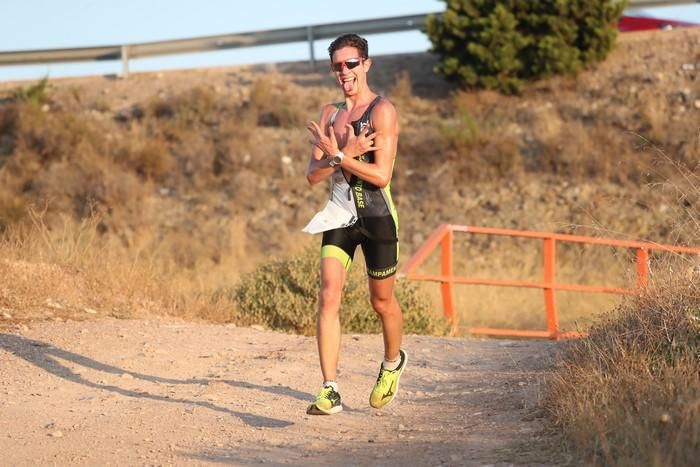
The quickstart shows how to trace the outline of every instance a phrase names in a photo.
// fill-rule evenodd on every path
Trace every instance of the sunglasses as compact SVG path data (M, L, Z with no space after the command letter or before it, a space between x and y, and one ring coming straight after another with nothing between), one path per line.
M342 72L343 66L344 65L350 70L355 68L363 62L363 59L357 58L353 58L345 61L335 62L336 63L331 63L331 67L332 71L337 72Z

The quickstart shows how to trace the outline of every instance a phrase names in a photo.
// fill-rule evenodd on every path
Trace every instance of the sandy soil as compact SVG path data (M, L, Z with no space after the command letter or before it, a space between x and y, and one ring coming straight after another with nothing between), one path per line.
M305 409L320 383L314 338L249 328L170 321L113 320L36 322L0 332L0 451L3 465L266 465L560 465L563 460L552 453L552 441L544 435L542 417L536 406L557 343L539 341L475 340L410 336L404 342L410 358L397 400L381 412L370 408L367 401L382 352L380 335L344 335L339 380L346 410L333 417L306 416Z

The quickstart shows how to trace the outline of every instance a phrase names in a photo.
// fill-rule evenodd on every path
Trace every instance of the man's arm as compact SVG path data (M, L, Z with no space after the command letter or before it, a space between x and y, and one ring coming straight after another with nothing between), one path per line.
M396 110L388 100L382 99L374 108L371 115L372 126L376 134L374 154L374 163L360 162L357 158L362 154L353 154L353 138L348 138L348 144L341 150L345 153L347 148L349 157L345 157L340 165L345 169L360 178L372 184L382 188L390 183L392 175L394 159L396 154L399 131L399 127Z
M328 159L322 150L312 141L311 153L307 170L307 180L310 185L314 185L327 178L335 171L335 167L330 167L328 164ZM328 122L335 109L334 104L328 104L323 107L319 120L319 128L325 128L328 126Z

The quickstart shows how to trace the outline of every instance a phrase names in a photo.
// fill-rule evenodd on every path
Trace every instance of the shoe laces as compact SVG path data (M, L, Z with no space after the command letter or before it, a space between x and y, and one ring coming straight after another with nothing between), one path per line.
M390 387L391 383L390 379L388 378L384 378L384 376L389 374L393 372L392 370L388 370L384 368L381 368L379 375L377 379L377 384L380 388L380 389L384 391L386 390Z
M324 386L317 397L317 399L324 399L322 398L329 399L330 394L335 391L334 390L331 386Z

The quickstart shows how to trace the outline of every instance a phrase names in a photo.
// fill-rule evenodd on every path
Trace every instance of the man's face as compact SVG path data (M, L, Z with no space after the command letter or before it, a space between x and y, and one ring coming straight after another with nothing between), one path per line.
M349 97L357 94L361 89L367 85L366 75L371 65L371 60L362 58L358 50L354 47L344 47L335 51L332 56L331 67L335 74L338 85L343 89L345 96Z

